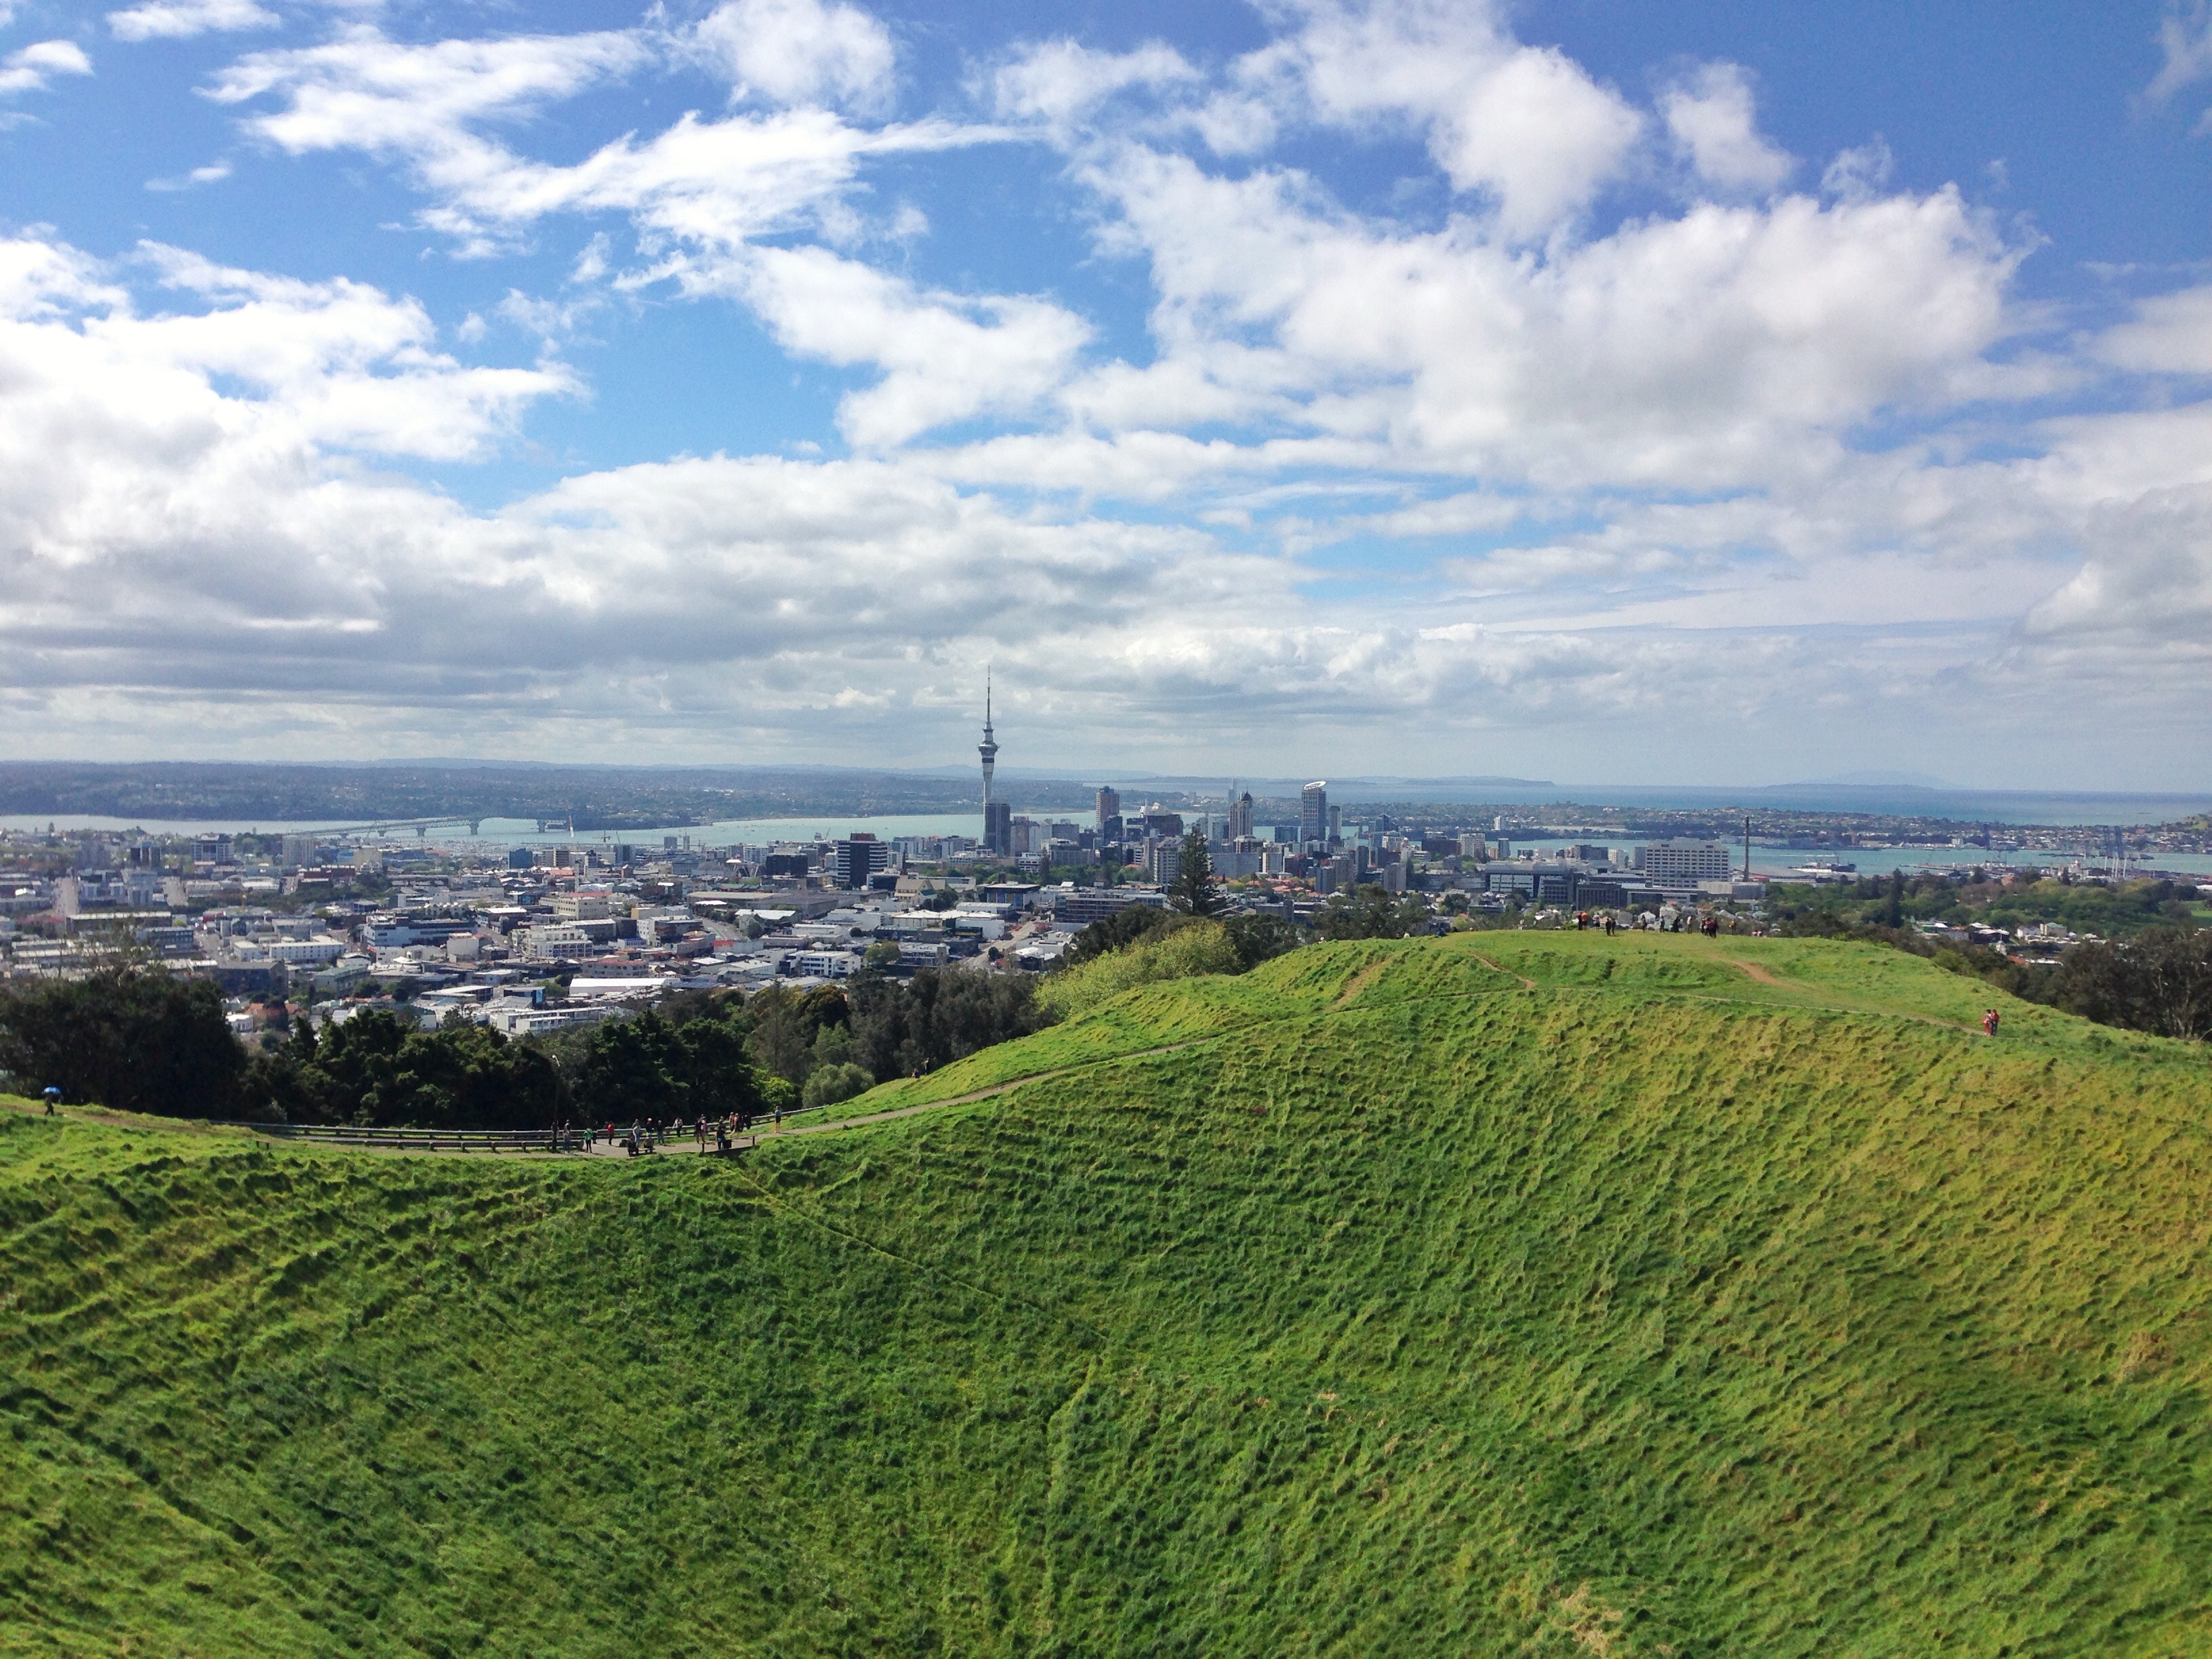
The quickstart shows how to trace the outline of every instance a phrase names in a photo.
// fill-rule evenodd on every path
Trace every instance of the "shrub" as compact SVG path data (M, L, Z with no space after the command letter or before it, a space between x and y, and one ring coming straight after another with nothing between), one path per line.
M861 1066L848 1062L823 1066L808 1076L802 1095L801 1106L810 1109L834 1104L862 1093L873 1085L875 1079Z

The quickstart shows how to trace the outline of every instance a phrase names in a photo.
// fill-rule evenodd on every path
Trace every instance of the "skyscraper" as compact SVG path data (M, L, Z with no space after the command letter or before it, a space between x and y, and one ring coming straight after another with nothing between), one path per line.
M1328 833L1327 785L1325 781L1316 781L1305 785L1301 793L1301 842L1310 843L1325 842Z
M1255 803L1250 792L1245 791L1239 796L1233 797L1228 816L1227 839L1233 842L1251 837L1253 831Z
M1109 786L1100 787L1097 793L1097 829L1102 835L1107 831L1109 819L1118 819L1121 814L1121 798L1117 790Z

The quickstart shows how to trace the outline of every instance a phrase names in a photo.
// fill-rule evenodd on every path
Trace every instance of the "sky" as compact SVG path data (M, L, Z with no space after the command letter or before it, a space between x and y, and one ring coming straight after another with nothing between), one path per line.
M988 666L1004 766L1163 773L1485 775L1720 786L1894 771L1988 788L2212 788L2212 5L2203 0L1778 7L1745 0L886 5L798 0L616 5L153 0L112 9L0 0L0 754L9 757L360 759L436 755L561 761L945 765L973 751Z

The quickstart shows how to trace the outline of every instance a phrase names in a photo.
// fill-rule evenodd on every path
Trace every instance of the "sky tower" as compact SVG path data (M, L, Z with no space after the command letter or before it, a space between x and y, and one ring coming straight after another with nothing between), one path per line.
M983 787L982 798L988 819L989 805L993 798L993 781L995 760L999 747L995 740L992 726L990 679L987 670L987 711L982 741L979 745Z

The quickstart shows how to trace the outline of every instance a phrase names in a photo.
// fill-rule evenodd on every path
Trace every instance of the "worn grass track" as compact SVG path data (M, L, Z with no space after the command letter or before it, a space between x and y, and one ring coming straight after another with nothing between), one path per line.
M1317 947L1243 977L1147 988L1079 1020L852 1103L937 1109L837 1133L773 1138L745 1158L496 1164L383 1158L115 1122L0 1119L0 1653L2186 1654L2212 1650L2212 1437L2205 1412L2212 1150L2204 1053L2011 1005L1997 1041L1970 1029L1989 994L1898 953L1818 943L1490 933L1473 939Z

